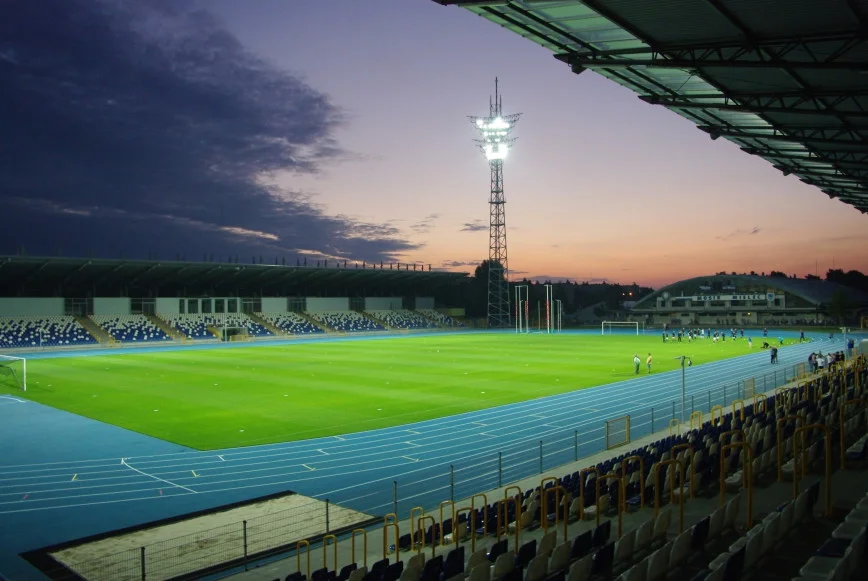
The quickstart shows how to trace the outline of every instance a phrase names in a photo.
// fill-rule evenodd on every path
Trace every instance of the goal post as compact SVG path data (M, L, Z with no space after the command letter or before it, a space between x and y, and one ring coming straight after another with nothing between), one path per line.
M603 321L601 324L601 335L613 334L616 329L623 329L627 331L635 331L635 335L640 335L640 325L642 333L644 333L644 324L638 322L616 321Z
M0 355L0 392L5 388L12 388L26 391L26 359L14 356Z

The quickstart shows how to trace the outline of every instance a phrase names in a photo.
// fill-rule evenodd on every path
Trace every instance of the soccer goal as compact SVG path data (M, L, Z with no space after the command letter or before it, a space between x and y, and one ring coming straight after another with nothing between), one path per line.
M640 329L644 335L644 324L637 322L613 321L603 321L601 325L601 334L603 335L612 334L616 332L620 333L625 332L631 332L635 331L636 336L640 334Z
M26 391L26 362L25 358L4 355L0 355L0 391L4 388L12 388Z

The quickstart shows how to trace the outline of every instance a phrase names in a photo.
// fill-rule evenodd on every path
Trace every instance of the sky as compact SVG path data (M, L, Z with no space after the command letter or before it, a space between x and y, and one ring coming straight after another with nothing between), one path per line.
M296 259L415 263L470 272L488 256L489 171L467 115L486 115L495 77L499 78L505 113L523 113L514 133L518 140L503 168L510 278L562 279L658 285L721 271L822 274L831 267L868 271L868 217L721 139L714 141L676 113L641 102L635 94L589 71L576 76L545 49L467 11L426 0L4 0L0 32L0 198L7 219L0 231L0 254L15 254L208 260Z

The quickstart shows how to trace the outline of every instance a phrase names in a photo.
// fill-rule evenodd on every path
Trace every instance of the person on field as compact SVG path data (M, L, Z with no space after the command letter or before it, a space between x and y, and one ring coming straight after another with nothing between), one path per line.
M635 354L633 359L634 367L634 371L636 375L637 373L638 375L641 362L640 357L639 359L638 354Z
M648 375L649 374L651 373L652 361L652 356L650 352L649 351L646 361Z

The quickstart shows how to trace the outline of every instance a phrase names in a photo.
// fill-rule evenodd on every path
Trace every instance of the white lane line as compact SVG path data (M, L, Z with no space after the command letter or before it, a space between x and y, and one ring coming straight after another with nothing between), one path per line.
M165 483L170 485L174 487L180 488L189 492L193 493L197 493L196 491L182 485L172 482L151 474L142 471L126 463L126 459L122 459L121 463L128 468L136 472L145 476Z

